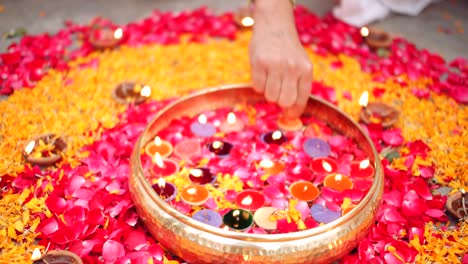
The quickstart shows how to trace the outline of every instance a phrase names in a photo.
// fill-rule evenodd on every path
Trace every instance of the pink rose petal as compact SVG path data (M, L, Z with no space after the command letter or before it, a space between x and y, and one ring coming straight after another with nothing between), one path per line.
M102 255L105 261L110 263L114 262L120 258L121 257L125 255L125 253L124 246L120 243L116 241L112 240L107 240L103 245L102 251Z

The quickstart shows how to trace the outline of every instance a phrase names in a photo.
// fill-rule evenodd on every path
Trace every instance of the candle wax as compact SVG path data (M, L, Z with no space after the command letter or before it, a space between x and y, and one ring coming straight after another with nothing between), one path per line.
M311 201L315 200L318 196L319 194L319 190L313 183L305 181L298 181L291 184L290 188L290 192L291 196L299 200L304 201Z
M209 168L202 167L204 168L198 168L190 170L189 175L189 179L194 183L203 185L204 184L212 183L215 181L216 177L215 175L210 172Z
M207 123L206 116L202 114L202 115L199 116L198 120L191 124L190 128L193 134L200 137L209 137L213 136L216 132L216 128L213 124Z
M255 211L254 216L254 220L257 226L258 226L266 230L276 230L277 228L277 221L273 220L271 220L271 215L272 215L279 209L272 207L262 207Z
M244 190L237 195L236 199L236 203L240 208L251 211L254 211L263 206L265 202L265 198L263 194L261 192L253 190Z
M244 128L244 123L240 120L237 119L235 114L233 113L229 113L227 119L227 120L222 122L219 127L221 131L225 132L223 133L237 132L242 131Z
M189 160L194 157L200 156L201 154L201 146L198 140L194 139L185 139L181 141L174 147L174 155L184 160Z
M270 175L275 175L281 173L283 170L284 172L285 165L284 163L278 162L274 162L270 160L262 160L259 165L263 170L266 173Z
M163 158L169 157L172 153L173 149L171 144L168 142L164 140L155 140L148 143L145 148L145 153L151 157L154 157L157 151Z
M233 147L233 145L227 142L219 141L215 141L208 145L208 147L209 151L220 157L224 157L228 156Z
M187 187L181 191L181 199L186 203L192 205L201 205L207 201L209 197L209 193L207 189L205 187L197 185Z
M261 139L264 143L269 144L275 144L280 145L285 142L287 141L287 139L284 134L280 131L277 130L277 131L268 132L261 135Z
M351 174L353 177L364 178L372 178L375 172L374 168L371 163L364 161L360 161L362 162L352 162L351 165Z
M313 158L315 158L326 157L330 155L331 151L330 145L326 142L324 140L317 138L309 138L304 142L303 147L303 148L307 155L308 155Z
M339 174L330 174L325 178L324 182L324 186L341 192L345 190L351 189L353 188L353 184L349 177Z
M155 192L165 201L168 202L174 199L177 193L177 188L172 183L164 182L165 183L160 184L162 183L153 184L152 187Z
M314 204L311 208L311 215L317 222L326 224L331 222L341 217L341 213L336 211L333 211L327 208L327 207L320 204Z
M314 159L311 163L311 166L312 170L318 173L331 173L336 172L337 168L338 168L337 164L335 160L330 158L316 158L318 159Z
M287 131L297 131L303 128L303 123L300 118L290 118L284 115L282 115L278 120L277 124L280 129Z
M193 214L192 218L196 220L214 227L219 227L221 226L223 221L221 215L217 212L213 210L209 209L202 209L204 210L200 210Z
M232 209L223 216L223 223L230 228L241 231L247 229L251 227L254 221L253 220L253 215L248 211L241 209Z
M162 158L162 164L153 164L151 171L152 175L156 176L157 177L163 177L172 175L178 172L179 170L179 166L174 160L165 158Z

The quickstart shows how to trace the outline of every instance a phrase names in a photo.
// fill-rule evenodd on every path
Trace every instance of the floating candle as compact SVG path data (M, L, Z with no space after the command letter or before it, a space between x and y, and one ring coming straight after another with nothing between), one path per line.
M148 99L151 95L151 87L147 85L144 85L132 82L122 82L116 86L112 92L113 99L122 104L138 104L142 103Z
M214 227L219 227L222 225L223 221L221 215L217 212L213 210L209 209L205 209L197 211L193 214L192 218L196 220Z
M49 166L53 165L62 159L62 155L61 154L65 152L67 148L67 145L63 139L51 133L41 135L37 136L27 142L23 148L22 153L26 161L34 165L43 166Z
M351 163L351 175L352 177L365 178L369 178L373 176L375 172L374 168L370 163L370 161L366 159L359 162L355 162L357 161Z
M319 173L331 173L336 172L338 166L335 160L330 158L316 158L318 159L314 159L311 163L311 169L316 172Z
M327 208L327 207L320 204L315 204L311 207L311 211L310 213L311 215L317 222L326 224L331 222L341 217L341 213L337 211L333 211Z
M383 127L389 127L395 124L398 120L399 115L399 111L392 107L386 104L379 102L368 103L368 92L366 91L360 96L359 103L362 107L360 114L360 118L363 122L367 124L376 123L381 123Z
M319 190L313 183L305 181L299 181L292 183L289 189L291 196L299 200L308 202L311 201L315 200L319 195Z
M268 132L264 134L261 135L261 139L264 143L269 144L275 144L279 145L287 141L287 139L283 134L281 131L277 130L276 131Z
M204 204L208 199L209 197L209 193L207 189L203 186L199 185L195 185L187 187L181 191L181 199L187 204L196 206Z
M202 184L202 185L205 184L212 183L215 181L216 177L214 174L213 175L209 169L210 168L194 168L196 169L191 169L189 173L189 178L193 183Z
M285 165L284 163L279 162L275 162L271 160L268 159L264 159L260 161L259 165L264 171L266 173L270 175L274 175L278 174L283 171L284 171Z
M145 153L151 157L154 157L156 153L159 153L161 157L165 158L170 156L172 153L173 149L172 145L168 142L164 140L163 140L158 136L156 136L154 140L155 141L151 141L146 145L145 149Z
M238 132L243 130L244 128L244 123L240 120L237 119L236 115L232 112L230 112L227 116L227 120L225 121L220 124L220 130L226 133L234 132Z
M189 160L193 158L201 155L201 146L199 141L195 139L185 139L181 141L175 146L173 151L175 156L176 156L184 160Z
M323 140L319 138L309 138L304 142L303 147L304 150L307 155L313 158L315 158L326 157L330 155L331 151L330 145L326 142Z
M266 230L276 230L277 228L277 222L276 220L272 220L272 216L278 211L278 209L273 207L262 207L255 211L254 216L253 215L254 219L256 225Z
M233 209L226 213L223 217L223 221L224 225L230 228L235 230L242 231L249 228L253 225L253 216L249 211L241 209Z
M263 206L265 202L265 198L263 194L261 192L253 190L244 190L238 194L235 201L238 206L243 209L251 211L254 211Z
M297 131L303 128L303 123L300 118L291 118L285 115L282 115L278 120L278 122L277 123L279 128L286 131Z
M172 200L176 197L177 193L177 189L175 185L171 183L165 181L164 178L159 178L157 184L153 184L152 187L155 192L165 201L168 202Z
M227 142L217 140L208 145L208 147L209 151L220 157L224 157L228 156L233 146L233 145Z
M166 158L162 158L160 154L156 152L154 159L155 164L152 166L151 171L152 175L156 176L157 177L163 177L172 175L178 172L179 170L179 165L174 160Z
M349 177L336 173L338 174L331 174L327 176L324 180L324 186L341 192L345 190L351 189L353 188L353 184Z
M42 256L40 252L37 248L33 252L33 257L32 255L31 259L33 262L33 264L83 264L83 262L79 256L72 252L64 250L57 251L53 250L48 252L43 255Z
M106 27L98 26L98 27L91 30L90 34L88 39L91 45L98 49L113 48L117 46L119 44L123 37L124 33L122 28L118 28L114 29L110 27Z
M216 132L216 129L214 125L207 123L207 119L206 115L202 114L200 114L197 121L191 124L190 128L193 134L197 136L204 137L209 137L213 136Z
M368 46L374 49L385 48L389 48L392 43L393 39L389 33L377 28L373 27L362 27L360 30L361 35Z

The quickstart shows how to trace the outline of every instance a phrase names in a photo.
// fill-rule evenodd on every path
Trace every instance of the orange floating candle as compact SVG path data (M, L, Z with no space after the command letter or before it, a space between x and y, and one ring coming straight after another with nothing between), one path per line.
M173 150L173 149L172 145L168 142L164 140L162 140L159 136L155 136L154 141L149 142L146 146L145 149L145 153L151 157L154 157L157 152L160 156L164 158L168 157L172 154Z
M260 161L259 165L264 171L266 173L270 175L274 175L278 174L283 171L285 167L284 163L279 162L275 162L268 159L263 159L265 160Z
M278 119L277 123L278 127L286 131L297 131L303 128L303 123L300 118L292 118L285 116L287 115L283 115Z
M349 177L336 173L338 174L331 174L326 177L324 181L324 186L341 192L345 190L351 189L353 188L353 184Z
M315 200L319 195L319 190L313 183L305 181L297 181L292 184L289 189L291 196L299 200L308 202L311 201Z
M196 206L201 205L207 201L209 197L209 193L207 189L203 186L197 185L193 185L188 187L187 187L181 191L181 198L185 203Z

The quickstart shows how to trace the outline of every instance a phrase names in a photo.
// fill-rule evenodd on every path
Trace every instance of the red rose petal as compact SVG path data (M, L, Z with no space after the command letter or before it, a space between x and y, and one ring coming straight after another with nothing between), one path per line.
M392 146L400 146L404 141L404 139L402 135L401 134L401 130L399 129L391 129L393 130L388 130L383 132L382 134L382 138L385 143Z
M128 249L138 251L148 245L148 241L145 234L146 233L139 229L135 230L130 231L126 237L125 244Z

